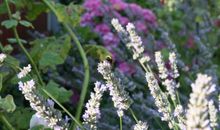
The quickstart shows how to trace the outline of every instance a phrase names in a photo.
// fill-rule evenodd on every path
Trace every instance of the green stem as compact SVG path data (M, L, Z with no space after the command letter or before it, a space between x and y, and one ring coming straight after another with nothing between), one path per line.
M62 23L64 27L68 32L69 34L76 44L83 62L85 74L83 83L82 88L82 90L80 96L80 100L77 108L76 115L76 119L79 120L80 120L80 115L81 117L82 110L84 103L86 95L88 89L90 74L89 69L89 65L88 60L86 56L86 54L77 37L69 25L63 22ZM57 11L56 10L51 3L47 0L42 0L48 7L49 9L50 7L50 11L51 9L56 16L57 12L56 14Z
M138 122L138 120L134 112L130 107L129 110L131 113L133 117L136 122L137 124Z
M8 129L9 130L15 130L15 128L13 128L13 127L7 119L1 112L0 114L0 120L3 121L1 122L5 124L5 125Z
M63 105L58 102L60 101L58 101L46 90L42 88L42 89L50 98L54 100L55 103L59 105L59 107L60 107L70 116L73 121L75 121L75 122L80 128L84 129L81 123L77 120L75 118Z
M124 129L122 127L122 117L118 117L120 118L120 130Z
M17 31L16 27L13 27L13 32L15 36L17 42L20 47L25 54L29 60L31 64L32 65L34 70L41 85L44 86L44 83L40 75L40 72L39 72L37 67L35 63L30 55L26 49L21 42ZM9 5L8 0L5 0L6 4L9 17L9 19L12 19L12 15Z

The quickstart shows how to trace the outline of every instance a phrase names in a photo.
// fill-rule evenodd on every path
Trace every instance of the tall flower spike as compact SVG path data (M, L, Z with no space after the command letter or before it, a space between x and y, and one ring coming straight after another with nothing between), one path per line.
M118 32L119 36L124 43L127 44L126 46L133 51L133 59L137 59L139 58L140 63L143 64L146 62L147 62L151 59L150 58L149 56L145 56L143 55L144 49L143 45L142 44L141 38L136 34L134 25L132 23L128 23L128 25L126 27L127 31L125 30L119 22L118 19L113 18L111 22L116 31Z
M133 50L133 59L135 60L142 57L143 56L144 48L142 44L142 41L140 37L136 34L134 25L132 23L128 23L126 27L128 34L129 32L130 41L126 46L132 50Z
M159 72L159 77L162 79L166 79L168 76L168 71L166 67L165 68L165 64L162 58L161 52L159 51L157 52L155 52L155 60L157 64Z
M0 56L0 67L1 65L4 61L7 56L3 53L1 53Z
M169 123L169 127L172 128L174 123L172 122L174 121L172 116L169 104L169 102L165 94L161 92L160 87L159 89L158 81L156 80L154 75L152 74L154 73L146 73L146 79L148 83L148 86L150 90L150 92L153 97L155 101L155 105L157 106L159 112L162 114L161 119L161 120L166 121Z
M208 118L208 99L207 99L212 92L215 91L215 86L216 85L212 84L212 78L206 75L202 74L198 74L197 77L196 82L191 85L192 89L192 93L190 94L190 98L186 115L186 126L187 130L209 130L211 129L210 122Z
M84 114L83 115L83 120L84 120L83 124L85 124L87 128L87 124L89 128L89 129L96 130L97 128L97 126L96 125L101 116L100 109L100 105L101 99L103 94L106 90L107 89L105 85L101 84L100 82L96 82L95 84L94 93L91 93L90 95L90 99L86 104L86 110Z
M209 111L210 123L210 124L213 129L218 125L217 122L217 111L218 113L217 109L214 104L213 100L210 100L208 104Z
M17 77L20 79L24 77L30 72L31 72L31 65L29 63L27 67L23 67L23 69L20 69L20 73L17 74Z
M148 126L146 122L139 121L134 127L134 130L147 130L148 128Z
M58 130L67 130L68 125L68 121L62 119L62 115L60 111L56 110L54 107L54 103L53 101L48 99L49 100L44 99L43 97L39 95L38 91L36 89L35 83L33 79L25 82L21 82L21 81L17 84L19 84L19 89L22 93L24 96L26 100L28 100L32 109L36 111L38 116L43 118L48 123L48 127ZM27 74L29 72L27 68L26 68L27 70L22 74L23 76ZM30 67L31 66L27 67L30 68Z
M179 72L177 68L177 61L176 54L173 52L172 51L169 55L169 60L172 72L171 71L171 76L174 78L178 78L179 76Z
M124 89L124 87L121 82L120 79L116 78L114 74L111 70L111 66L109 62L105 61L98 63L98 69L97 69L99 73L101 73L103 77L106 81L106 85L110 92L111 97L112 95L112 100L114 104L114 106L117 110L117 113L119 117L122 117L124 114L124 110L127 110L132 102L132 101L128 94Z

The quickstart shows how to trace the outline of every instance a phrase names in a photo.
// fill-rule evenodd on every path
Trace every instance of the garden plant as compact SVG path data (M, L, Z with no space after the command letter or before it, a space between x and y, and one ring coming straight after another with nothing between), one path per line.
M86 0L1 0L0 5L0 102L0 130L216 130L220 129L219 113L220 109L220 88L219 84L220 72L220 44L220 0L214 0ZM46 25L45 31L39 30L43 25ZM9 36L3 35L9 33Z

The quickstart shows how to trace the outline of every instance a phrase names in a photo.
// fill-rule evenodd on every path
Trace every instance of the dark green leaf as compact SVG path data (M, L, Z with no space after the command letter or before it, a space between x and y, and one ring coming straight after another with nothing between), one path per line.
M54 98L58 100L58 101L62 103L67 102L71 99L70 98L72 95L73 94L72 91L68 90L67 90L63 87L59 87L59 85L55 83L55 82L51 80L47 85L45 88L45 91L46 89L49 93L50 91L50 94L54 96Z
M20 23L20 24L26 27L29 27L34 28L34 25L33 27L32 23L29 22L24 20L22 20L18 22Z
M6 20L1 23L1 25L8 29L13 28L11 27L16 27L18 24L17 20L12 20L14 19L10 20Z
M13 112L16 108L16 104L15 106L13 96L9 95L8 94L5 98L1 98L0 96L0 109L1 109L7 112Z

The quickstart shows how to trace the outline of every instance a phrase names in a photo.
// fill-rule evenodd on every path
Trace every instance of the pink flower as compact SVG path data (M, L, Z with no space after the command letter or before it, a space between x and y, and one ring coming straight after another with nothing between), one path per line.
M115 10L113 13L116 18L119 19L120 23L123 25L127 25L129 21L130 20L126 17L120 16L122 15L117 12Z
M100 7L102 4L101 0L86 0L84 4L83 3L83 7L85 7L85 9L89 11L93 11Z
M123 9L127 8L127 3L126 3L121 0L108 0L112 5L114 9L119 10L120 11L121 10L125 10Z
M156 25L156 17L152 11L148 9L143 9L142 13L144 20L145 20L149 22L154 25Z
M83 5L84 8L89 12L91 12L89 13L94 15L92 16L102 16L103 14L101 7L102 7L102 3L101 0L86 0L84 4Z
M147 33L146 32L148 31L147 27L144 22L145 21L139 21L141 20L137 21L136 20L135 25L136 27L139 32Z
M81 26L84 26L89 25L93 23L93 18L96 17L92 14L88 12L89 13L85 13L82 17L81 20L80 24L81 22Z
M100 33L98 34L102 35L106 34L111 31L108 25L104 23L100 24L98 24L95 28L95 32Z
M110 32L108 33L103 36L103 41L106 46L114 46L118 44L120 40L118 39L120 38L116 37L113 33Z
M121 72L124 73L131 75L132 74L135 72L135 67L131 64L126 63L128 62L121 62L120 64L119 62L119 67L118 67Z
M135 14L140 15L142 13L142 9L139 5L132 3L130 5L129 3L130 10Z

